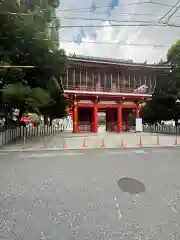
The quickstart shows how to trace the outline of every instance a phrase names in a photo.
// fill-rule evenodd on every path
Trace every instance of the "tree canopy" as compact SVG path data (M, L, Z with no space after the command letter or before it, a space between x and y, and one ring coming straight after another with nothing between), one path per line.
M162 120L166 121L167 120L174 120L177 124L179 117L180 119L180 41L179 39L176 43L171 46L167 54L167 63L169 64L170 68L168 68L162 72L161 73L157 78L156 84L156 88L151 101L147 102L143 108L141 114L145 122L153 123L158 122Z
M61 96L62 92L62 78L65 77L67 65L68 63L66 54L64 50L59 48L58 43L59 38L58 34L59 24L57 17L56 19L55 11L59 4L59 0L46 0L42 1L36 0L22 0L16 1L8 0L4 1L0 0L0 21L1 23L0 30L0 99L1 115L7 116L11 116L13 109L17 108L20 109L20 118L24 112L34 112L45 115L52 118L61 117L65 115L66 104Z

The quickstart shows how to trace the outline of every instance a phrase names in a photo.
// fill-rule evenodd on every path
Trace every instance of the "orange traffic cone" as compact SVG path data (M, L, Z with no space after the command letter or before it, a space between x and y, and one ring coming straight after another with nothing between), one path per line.
M87 147L86 139L84 139L82 146L83 148Z
M63 142L63 148L66 149L67 148L67 144L65 139Z
M121 138L121 142L120 147L123 147L121 148L125 147L124 143L123 142L123 138Z
M178 136L176 136L175 143L175 145L178 145Z
M105 147L104 140L103 138L102 141L100 145L101 148L104 148Z
M140 136L140 140L138 146L141 147L142 147L142 136Z

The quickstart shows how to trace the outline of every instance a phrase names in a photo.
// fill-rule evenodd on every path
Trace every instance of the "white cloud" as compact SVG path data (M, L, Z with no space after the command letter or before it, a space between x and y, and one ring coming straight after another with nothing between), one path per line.
M83 26L92 24L99 25L103 27L95 29L97 36L95 43L87 36L80 45L70 42L63 42L63 40L73 41L74 34L77 33L77 29L62 29L60 32L60 46L65 49L69 53L74 53L82 55L116 58L121 59L131 59L138 62L143 62L146 60L150 63L157 62L161 58L165 58L167 53L168 47L162 48L146 47L130 45L126 46L122 44L147 44L170 45L176 41L179 37L180 29L163 27L123 27L121 26L112 28L107 20L103 22L98 21L72 20L63 19L66 16L73 17L96 18L102 18L107 19L106 13L107 9L105 8L100 8L95 11L101 12L98 14L88 12L88 8L86 12L62 11L58 12L61 18L61 25L78 25ZM127 6L128 3L136 3L141 2L138 0L121 0L120 5L113 11L111 16L109 19L132 21L154 21L165 14L170 8L170 7L151 4L134 4ZM90 0L83 1L81 0L78 5L72 0L63 0L59 10L65 9L80 8L86 8L90 7L92 1ZM96 2L97 6L104 5L108 5L108 1L100 0ZM163 4L167 4L171 5L175 4L176 0L163 0ZM178 23L178 16L178 12L170 21ZM96 42L104 42L115 43L117 44L96 44ZM129 13L129 15L119 15L119 13ZM133 13L138 14L148 14L146 15L133 15ZM113 24L119 24L116 22L110 22ZM85 43L90 42L92 43Z

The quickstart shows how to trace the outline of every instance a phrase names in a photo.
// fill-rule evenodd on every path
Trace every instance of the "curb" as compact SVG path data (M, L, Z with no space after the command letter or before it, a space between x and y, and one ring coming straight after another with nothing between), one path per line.
M152 148L180 148L180 145L176 146L176 145L156 146L158 145L152 146L154 145L148 146L149 145L145 146L128 146L121 148L123 147L106 147L102 148L98 147L93 148L86 147L85 149L84 147L78 148L41 148L37 149L33 148L25 149L16 149L4 150L6 149L0 150L0 153L5 153L10 152L8 153L19 152L35 152L40 151L38 152L53 151L62 151L79 150L98 150L113 149L117 149L121 150L126 149L135 149Z

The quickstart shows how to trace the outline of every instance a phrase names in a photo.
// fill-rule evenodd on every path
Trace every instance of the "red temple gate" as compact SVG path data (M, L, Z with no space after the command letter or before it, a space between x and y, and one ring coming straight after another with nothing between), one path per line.
M78 56L69 57L70 66L67 70L67 77L63 81L64 94L69 97L69 109L72 109L73 121L73 132L76 133L83 131L87 131L98 132L98 112L105 112L106 116L106 131L113 131L122 132L123 130L128 131L129 127L129 123L130 115L133 119L140 117L140 104L151 99L154 90L156 85L156 77L162 70L168 68L163 65L155 65L141 64L125 61L121 61L110 59L106 59Z

